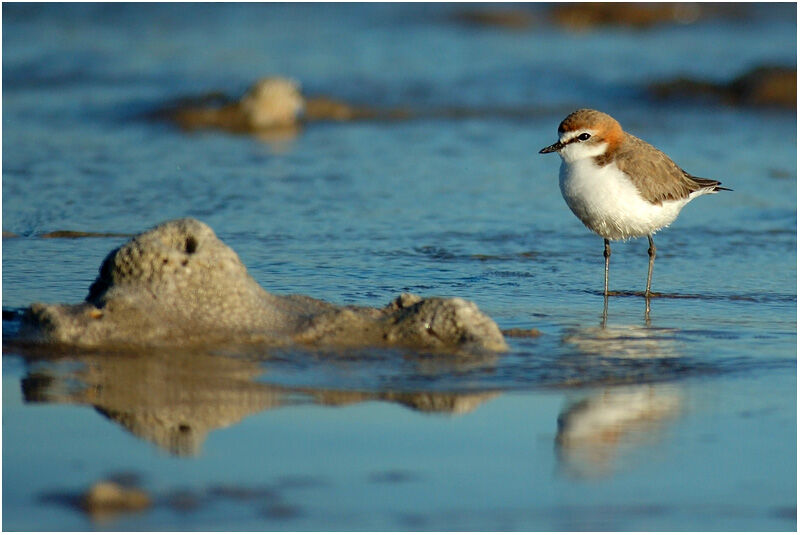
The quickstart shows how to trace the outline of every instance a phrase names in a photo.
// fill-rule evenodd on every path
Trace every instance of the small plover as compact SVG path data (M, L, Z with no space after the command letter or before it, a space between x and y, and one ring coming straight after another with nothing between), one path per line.
M695 197L728 189L721 186L719 181L696 177L685 172L664 153L642 140L624 131L616 120L607 114L591 109L579 109L566 117L558 127L559 141L540 150L541 154L558 152L562 159L559 177L560 190L569 208L589 229L604 238L605 276L604 295L608 297L608 278L610 250L610 240L622 240L647 236L649 241L649 263L645 297L651 297L651 279L656 250L652 237L655 232L673 222L683 207Z

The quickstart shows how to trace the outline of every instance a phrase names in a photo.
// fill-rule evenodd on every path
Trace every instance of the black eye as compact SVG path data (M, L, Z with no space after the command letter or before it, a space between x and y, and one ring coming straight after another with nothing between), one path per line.
M588 133L583 133L578 136L578 140L583 141L589 140L588 139L592 136Z

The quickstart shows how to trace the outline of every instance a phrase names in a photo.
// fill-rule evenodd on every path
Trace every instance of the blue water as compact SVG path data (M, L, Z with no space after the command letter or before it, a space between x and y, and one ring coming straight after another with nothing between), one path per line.
M3 527L8 530L796 530L796 114L786 111L650 101L641 87L649 81L683 75L725 81L760 63L796 64L796 13L793 4L742 5L748 16L637 30L609 28L575 34L544 23L522 33L460 25L451 18L463 5L5 4L3 8L3 230L20 236L2 241L3 308L10 311L35 302L79 302L106 254L125 238L43 239L38 235L59 229L135 234L169 218L192 216L206 222L239 254L255 279L272 293L303 293L341 304L383 305L402 292L470 298L503 327L539 328L539 339L510 339L510 352L485 358L434 357L393 350L365 350L342 356L292 350L254 354L135 355L23 354L3 348ZM653 300L647 322L642 297L612 297L602 325L602 240L588 232L565 206L557 186L558 157L536 154L555 140L557 123L571 110L586 106L608 111L630 131L661 148L692 174L718 179L735 191L694 200L672 226L657 235L654 290L683 297ZM218 90L237 96L259 77L274 74L296 77L306 93L377 107L406 106L422 114L412 121L309 124L296 138L278 144L218 132L186 133L143 116L174 98ZM155 503L143 513L94 518L69 504L94 481L131 473ZM626 291L643 290L647 266L646 241L613 244L610 287ZM435 112L447 107L486 112L453 119ZM4 339L16 331L14 320L4 322Z

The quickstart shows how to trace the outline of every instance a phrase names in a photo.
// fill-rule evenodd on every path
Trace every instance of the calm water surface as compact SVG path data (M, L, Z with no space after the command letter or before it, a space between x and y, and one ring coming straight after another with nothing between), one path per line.
M795 6L748 5L749 17L636 30L606 29L576 34L545 25L521 33L461 26L450 19L459 5L10 5L3 8L3 230L20 236L3 240L3 311L37 302L79 302L106 254L125 238L43 239L38 235L59 229L134 234L170 218L192 216L208 223L241 257L257 281L274 294L301 293L343 304L383 305L402 292L472 299L502 327L537 327L542 337L510 340L510 352L490 357L436 357L393 350L365 350L342 355L296 351L152 355L45 354L26 357L6 347L3 356L3 528L10 530L796 530L796 114L781 111L649 102L641 88L649 81L683 75L726 81L758 63L795 64ZM612 297L602 325L602 242L569 213L557 189L558 157L536 154L555 140L558 121L582 105L609 111L629 130L665 150L690 173L720 179L735 191L697 199L659 235L653 288L682 298L654 299L648 322L641 297ZM311 124L294 139L276 143L212 132L189 135L141 117L172 98L215 90L237 94L268 73L293 76L307 92L380 107L488 109L461 119L431 117L392 123ZM133 482L151 494L155 506L140 514L91 517L72 506L77 496L102 477ZM646 240L613 245L611 288L642 291L647 269ZM17 323L3 321L4 338L14 335Z

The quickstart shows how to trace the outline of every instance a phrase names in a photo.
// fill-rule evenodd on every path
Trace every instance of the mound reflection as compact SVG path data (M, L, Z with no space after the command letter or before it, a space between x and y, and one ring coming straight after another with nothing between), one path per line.
M207 435L213 430L233 426L251 414L281 407L309 403L335 406L377 400L400 404L413 410L457 415L469 412L496 395L493 391L458 393L430 391L408 391L386 388L375 391L352 391L271 385L260 381L267 371L264 360L191 352L173 352L167 355L159 353L124 354L73 354L45 360L28 360L29 371L22 383L24 398L28 403L58 403L88 405L135 435L176 456L199 456Z

